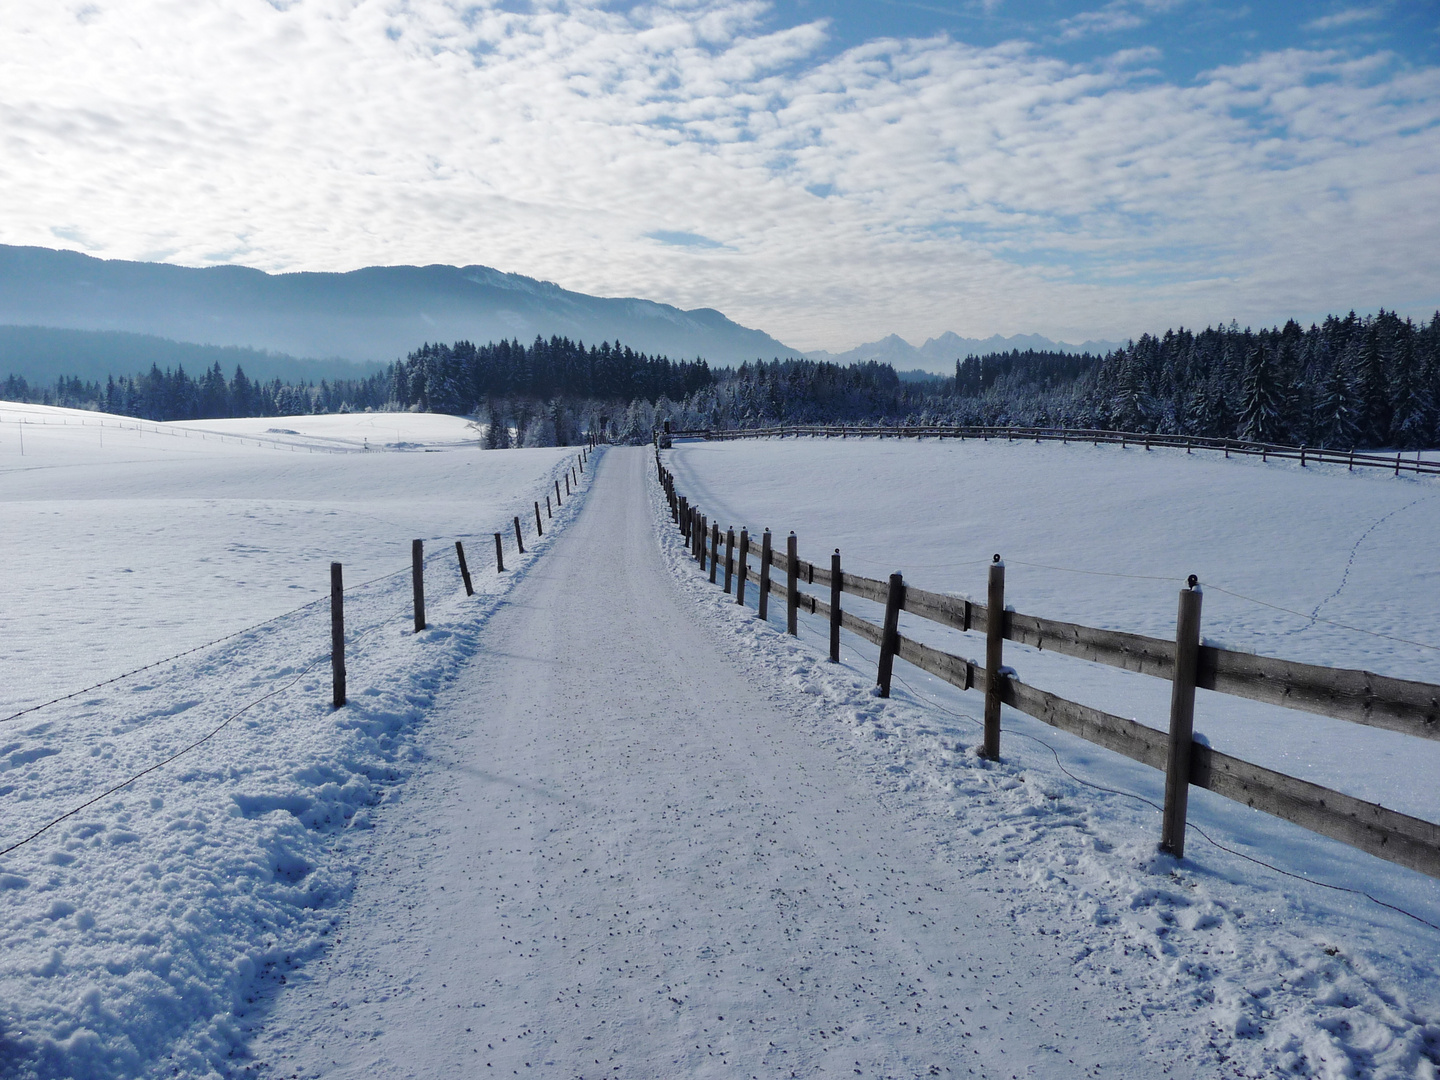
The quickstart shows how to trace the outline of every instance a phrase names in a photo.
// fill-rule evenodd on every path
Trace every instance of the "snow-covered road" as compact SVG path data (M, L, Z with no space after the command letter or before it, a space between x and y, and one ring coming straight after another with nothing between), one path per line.
M723 629L682 591L657 541L646 483L647 450L613 449L602 457L583 512L489 620L480 650L430 711L430 760L381 814L366 866L329 953L295 972L249 1047L256 1075L637 1077L700 1076L1150 1076L1189 1070L1185 1060L1146 1058L1160 1041L1115 1006L1113 988L1077 981L1059 940L1021 928L1006 911L999 880L967 875L940 854L922 815L889 798L845 736L819 728L783 683L752 679L720 649Z

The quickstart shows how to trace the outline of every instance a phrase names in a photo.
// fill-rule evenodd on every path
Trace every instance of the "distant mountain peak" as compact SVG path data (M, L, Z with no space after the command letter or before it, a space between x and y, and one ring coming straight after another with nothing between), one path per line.
M406 355L423 343L466 339L480 343L501 339L561 336L587 342L620 341L638 351L677 357L701 357L720 365L801 354L761 331L739 325L712 308L686 310L643 298L590 296L544 281L480 265L374 266L343 273L299 272L272 274L237 266L197 268L96 258L74 252L0 245L0 324L137 333L197 344L246 347L297 356L386 362Z
M874 360L890 364L898 370L920 370L953 375L955 362L969 355L1028 350L1104 354L1121 347L1120 343L1105 341L1087 341L1079 345L1054 341L1041 335L1021 334L1007 337L997 334L985 339L965 338L952 331L947 331L917 347L893 333L875 341L836 354L822 350L806 354L812 358L845 364Z

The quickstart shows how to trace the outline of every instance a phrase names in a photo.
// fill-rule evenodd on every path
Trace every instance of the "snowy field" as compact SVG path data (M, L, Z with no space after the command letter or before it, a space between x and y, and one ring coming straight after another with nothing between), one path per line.
M416 728L432 695L475 647L476 629L551 538L534 544L533 500L544 501L575 456L575 448L481 452L466 421L440 415L380 414L167 424L0 402L0 563L4 677L0 684L0 849L0 873L0 1074L23 1076L199 1075L224 1058L256 989L318 950L351 883L350 842L411 766ZM345 565L350 708L330 710L328 594L330 561ZM426 540L428 630L414 633L410 605L410 546L414 537ZM466 599L455 563L454 540L465 541L477 596ZM44 703L191 649L188 655L55 704ZM87 801L183 750L185 755L94 804ZM492 532L505 531L508 574L495 574ZM510 518L520 514L533 555L517 557ZM577 496L549 523L561 527L582 504Z
M829 1075L842 1056L880 1077L972 1062L985 1075L1071 1076L1082 1059L1110 1075L1436 1077L1440 1056L1440 891L1434 881L1197 790L1185 862L1156 854L1161 775L1007 710L1001 764L977 760L979 701L901 663L892 700L873 697L874 649L847 636L840 667L824 663L825 628L804 616L798 641L725 599L684 555L641 449L602 458L595 505L576 525L593 473L520 559L508 531L574 459L574 450L483 451L462 419L392 414L164 424L0 403L0 626L5 631L0 701L0 1075L22 1077L466 1075L490 1058L497 1071L621 1075ZM1009 603L1026 612L1169 637L1185 574L1205 582L1204 637L1234 648L1439 682L1440 483L1119 447L788 440L682 445L666 454L682 489L719 523L796 530L808 559L840 547L849 570L982 597L990 554L1005 555ZM1218 749L1440 821L1434 743L1200 692L1197 726ZM1027 682L1163 728L1167 683L1007 645L1007 660ZM328 563L345 564L350 707L329 709ZM425 538L428 629L412 631L409 541ZM971 657L984 642L906 618L907 633ZM1003 1004L1016 1022L961 1030L970 1009ZM463 596L453 540L465 540L478 595ZM506 530L507 575L493 572L493 531ZM891 887L891 874L927 886L924 898Z
M0 632L5 636L7 677L0 689L0 715L121 671L270 618L328 593L329 561L343 562L347 581L354 584L408 565L411 539L424 538L433 546L468 540L477 563L493 565L491 533L515 513L528 514L552 467L574 455L563 449L481 455L473 429L461 418L426 414L367 414L166 424L39 406L0 404L0 497L6 509L0 556L8 581L0 602Z
M749 648L772 657L821 708L850 716L854 735L904 777L900 788L940 802L962 823L957 836L1011 871L1015 917L1069 939L1077 970L1144 998L1143 1010L1197 1017L1227 1075L1435 1076L1440 1054L1440 883L1204 792L1194 790L1185 864L1155 856L1160 814L1162 775L1006 709L1000 768L976 761L981 695L961 692L899 661L893 701L873 700L875 649L846 633L840 669L812 661L827 649L828 628L808 616L794 645L714 599ZM1023 612L1166 637L1173 637L1177 592L1190 572L1205 584L1203 635L1208 642L1271 655L1440 683L1440 486L1434 481L1170 451L1046 444L802 439L680 444L664 454L682 493L720 525L797 532L801 557L821 561L838 546L846 569L879 579L898 569L916 586L984 599L988 558L1000 552L1007 564L1007 603ZM1200 691L1196 726L1218 750L1440 822L1440 747L1436 743ZM1006 644L1006 660L1026 682L1163 729L1168 721L1169 686L1166 682ZM906 616L901 631L967 657L984 657L983 637L956 633ZM879 623L879 608L846 595L845 606Z

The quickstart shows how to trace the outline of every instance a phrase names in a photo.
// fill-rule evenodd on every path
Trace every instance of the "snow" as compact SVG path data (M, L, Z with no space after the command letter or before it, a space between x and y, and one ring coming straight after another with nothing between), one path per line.
M1159 774L1006 710L1002 763L977 758L979 702L897 662L893 697L874 697L874 650L846 634L841 665L825 662L826 629L804 615L794 640L707 582L668 522L647 449L602 450L531 553L494 574L491 534L546 495L573 450L479 451L463 420L407 414L161 425L0 404L0 502L4 502L5 715L190 648L189 655L3 723L4 847L186 746L193 750L0 856L0 1072L21 1077L558 1075L563 1076L1365 1076L1435 1078L1440 1055L1439 931L1348 888L1440 925L1436 882L1197 790L1186 860L1157 854ZM684 489L715 521L798 531L802 556L840 547L848 569L982 595L991 554L1005 555L1009 603L1019 610L1168 636L1185 573L1206 583L1205 634L1241 648L1437 681L1434 651L1294 617L1220 591L1435 645L1435 483L1120 448L792 440L680 446L668 454ZM1202 694L1196 723L1217 747L1436 819L1432 743ZM1006 658L1028 682L1161 726L1169 707L1166 683L1008 646ZM350 706L329 709L327 563L345 562ZM410 618L409 539L427 539L427 629L416 635ZM972 656L979 641L905 621L906 632ZM465 598L454 566L453 540L465 540L478 595Z
M787 643L800 687L852 715L856 741L873 744L921 790L937 793L993 867L1010 867L1016 917L1070 940L1078 972L1146 996L1150 1016L1195 1016L1186 1052L1236 1075L1434 1076L1440 1056L1440 1000L1433 963L1440 940L1440 889L1436 882L1202 791L1192 791L1187 860L1178 864L1155 853L1159 813L1161 775L1005 709L1002 767L976 760L980 695L964 694L898 661L896 697L884 705L864 694L874 680L875 649L846 633L840 668L804 662L826 650L826 627L803 614L801 640ZM801 556L840 547L846 568L876 578L898 569L919 586L984 597L985 566L998 550L1007 560L1007 602L1022 611L1163 636L1172 634L1176 592L1189 571L1206 583L1206 637L1253 651L1440 682L1435 651L1285 614L1278 606L1426 644L1440 643L1435 536L1440 514L1435 482L1115 447L803 440L679 445L665 456L683 493L719 524L798 531ZM1218 749L1440 821L1436 746L1430 742L1200 692L1196 720ZM1028 682L1163 728L1168 711L1167 683L1008 645L1006 658ZM905 618L901 629L963 655L983 655L983 640ZM748 655L773 641L772 632L721 603L755 642ZM847 595L846 606L873 617L879 612ZM1428 919L1429 926L1365 897Z
M7 569L0 614L6 645L3 716L224 636L219 644L4 723L0 759L5 849L114 785L222 728L182 758L71 816L0 859L0 1055L6 1075L123 1077L222 1073L255 1004L290 968L322 950L354 879L354 849L422 752L416 741L429 701L475 648L478 629L550 544L526 528L532 555L516 557L509 519L528 520L575 454L572 449L482 452L456 418L404 415L296 418L266 424L309 433L331 453L251 441L245 422L225 423L226 441L178 426L0 403L0 563ZM349 707L330 710L328 588L331 559L345 565ZM410 540L427 539L427 629L416 635L410 610ZM464 597L455 563L454 539L465 539L477 596ZM491 531L507 530L507 575L495 575ZM364 452L381 430L395 443L440 453ZM576 497L551 522L561 527L582 505Z
M0 689L0 715L74 688L249 626L329 593L329 561L341 561L351 585L408 565L411 539L424 538L433 554L460 538L469 545L472 562L491 565L494 532L516 513L532 516L531 500L545 495L544 476L572 450L526 450L503 456L457 451L477 443L464 419L426 414L369 414L165 424L38 406L4 404L0 406L0 448L6 528L0 538L0 561L24 588L0 594L0 632L7 643L7 677ZM418 451L443 447L444 453L364 453L364 441L376 447L382 437ZM273 427L303 431L301 436L266 435ZM18 454L22 418L25 455ZM123 612L125 633L114 632Z
M851 726L820 714L786 682L818 668L813 655L786 656L784 675L745 664L734 635L757 624L717 617L714 589L681 570L676 542L654 543L655 498L645 449L607 451L585 512L485 629L496 645L480 652L434 703L425 771L406 786L392 829L378 839L332 950L293 978L251 1048L256 1075L355 1077L534 1075L574 1077L1032 1075L1124 1075L1142 1061L1151 1075L1190 1074L1148 1041L1144 1023L1102 985L1075 985L1063 945L1016 925L994 881L950 864L908 796L896 797L887 772L848 751Z

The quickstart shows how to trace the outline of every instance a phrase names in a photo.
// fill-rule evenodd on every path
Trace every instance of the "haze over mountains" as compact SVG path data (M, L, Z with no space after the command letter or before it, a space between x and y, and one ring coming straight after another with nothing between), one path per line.
M345 273L300 272L274 275L237 265L199 268L92 258L83 254L32 247L0 246L0 324L143 333L186 342L267 350L297 356L388 362L404 356L425 342L486 341L558 335L593 343L619 340L637 350L725 364L799 353L764 333L743 327L713 309L685 310L643 299L594 297L534 279L481 266L369 267Z
M1006 337L998 334L984 339L969 338L948 331L915 347L896 334L838 353L819 351L808 353L810 357L844 364L872 360L890 364L898 370L919 369L953 376L956 361L970 355L980 356L992 353L1029 350L1102 355L1121 347L1123 343L1089 340L1077 345L1054 341L1040 335L1025 334Z
M97 378L183 364L193 370L219 362L227 372L238 363L257 374L298 379L346 376L349 360L366 369L404 357L425 342L488 341L558 335L592 344L617 340L639 351L680 359L702 357L717 367L765 358L804 356L843 363L868 360L948 374L966 354L1022 349L1105 352L1112 343L1057 344L1035 334L972 340L949 332L915 347L895 335L837 354L795 350L760 330L747 328L708 308L689 310L638 298L603 298L566 290L555 284L478 265L369 267L345 273L306 272L275 274L238 266L192 267L96 258L72 251L0 245L0 376L14 373L42 383L61 375Z

